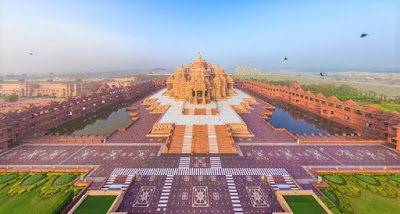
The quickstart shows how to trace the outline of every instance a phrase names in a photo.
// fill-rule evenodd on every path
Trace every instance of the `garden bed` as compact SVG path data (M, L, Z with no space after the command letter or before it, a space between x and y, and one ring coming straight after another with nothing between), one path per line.
M62 210L83 187L74 187L72 183L68 183L62 186L54 187L52 185L54 180L66 173L21 173L9 174L5 173L0 175L0 178L4 178L4 182L0 186L0 213L60 213ZM4 176L10 177L5 180ZM68 173L76 175L75 173Z
M400 174L368 173L350 174L323 174L324 180L331 186L326 189L321 189L321 191L341 212L346 214L349 213L365 213L366 209L371 214L392 213L396 210L400 210L400 197L398 196L400 192ZM341 184L334 178L341 177L345 182Z

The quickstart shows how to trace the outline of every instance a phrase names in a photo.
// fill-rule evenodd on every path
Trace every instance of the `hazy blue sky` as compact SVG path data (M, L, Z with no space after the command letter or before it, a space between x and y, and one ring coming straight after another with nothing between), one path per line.
M400 67L400 1L365 1L325 1L321 0L271 1L173 1L58 1L8 1L0 4L0 73L58 73L150 68L158 67L175 68L184 62L185 66L196 57L199 50L204 58L214 64L218 63L228 69L238 65L265 68L383 68ZM360 33L370 33L368 37L361 39ZM289 57L289 61L282 61L285 56Z

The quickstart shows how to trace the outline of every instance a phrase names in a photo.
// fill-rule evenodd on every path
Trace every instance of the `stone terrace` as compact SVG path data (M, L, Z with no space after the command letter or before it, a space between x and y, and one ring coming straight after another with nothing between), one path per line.
M243 120L247 125L250 131L252 131L254 135L254 138L234 138L235 142L239 143L252 142L274 143L278 142L289 143L295 142L287 133L283 132L276 132L266 124L260 117L261 113L266 111L262 108L269 105L266 102L258 98L256 98L258 105L251 106L255 109L250 111L252 113L244 113L240 115Z
M146 107L140 105L144 99L140 99L131 105L140 107L134 112L139 112L138 117L141 118L137 121L124 132L117 132L110 137L107 141L107 143L147 143L156 142L158 143L166 141L166 138L147 138L146 136L158 119L160 118L161 114L151 114L145 109Z

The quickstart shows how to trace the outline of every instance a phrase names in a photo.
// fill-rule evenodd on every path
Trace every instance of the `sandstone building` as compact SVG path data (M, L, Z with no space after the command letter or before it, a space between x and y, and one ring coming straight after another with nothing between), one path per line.
M13 95L17 95L21 97L49 96L64 97L70 97L87 94L98 89L103 82L99 81L97 82L66 82L64 83L56 82L10 82L0 83L0 96Z
M199 53L199 57L185 68L182 64L167 80L167 90L166 94L178 100L184 100L196 104L205 104L215 100L225 100L234 94L233 87L234 80L224 72L224 70L218 65L214 68L211 64L205 61Z

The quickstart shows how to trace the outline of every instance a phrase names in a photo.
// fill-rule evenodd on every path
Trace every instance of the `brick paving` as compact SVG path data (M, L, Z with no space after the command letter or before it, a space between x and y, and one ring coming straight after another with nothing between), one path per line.
M74 145L58 144L25 144L0 154L0 168L9 165L33 165L38 168L42 165L60 165L64 166L85 165L94 165L96 170L88 177L97 181L93 188L101 188L101 180L106 179L113 173L121 172L115 169L137 170L141 173L126 193L119 210L132 213L269 213L282 210L267 183L261 179L261 171L253 171L261 169L272 174L280 174L289 173L304 189L312 189L308 183L314 179L307 170L308 166L319 167L356 167L360 165L374 167L386 166L391 167L400 167L400 153L394 150L390 144L386 145L299 145L284 132L276 132L264 123L259 117L265 103L257 98L260 105L254 106L252 113L240 115L254 134L255 138L235 138L240 154L184 155L165 155L159 154L164 138L146 138L145 136L161 115L155 114L149 114L142 105L138 110L140 119L126 131L115 134L104 144L80 144ZM133 104L139 106L141 99ZM275 170L282 167L283 171ZM164 170L163 173L155 173ZM213 174L209 172L221 172Z

